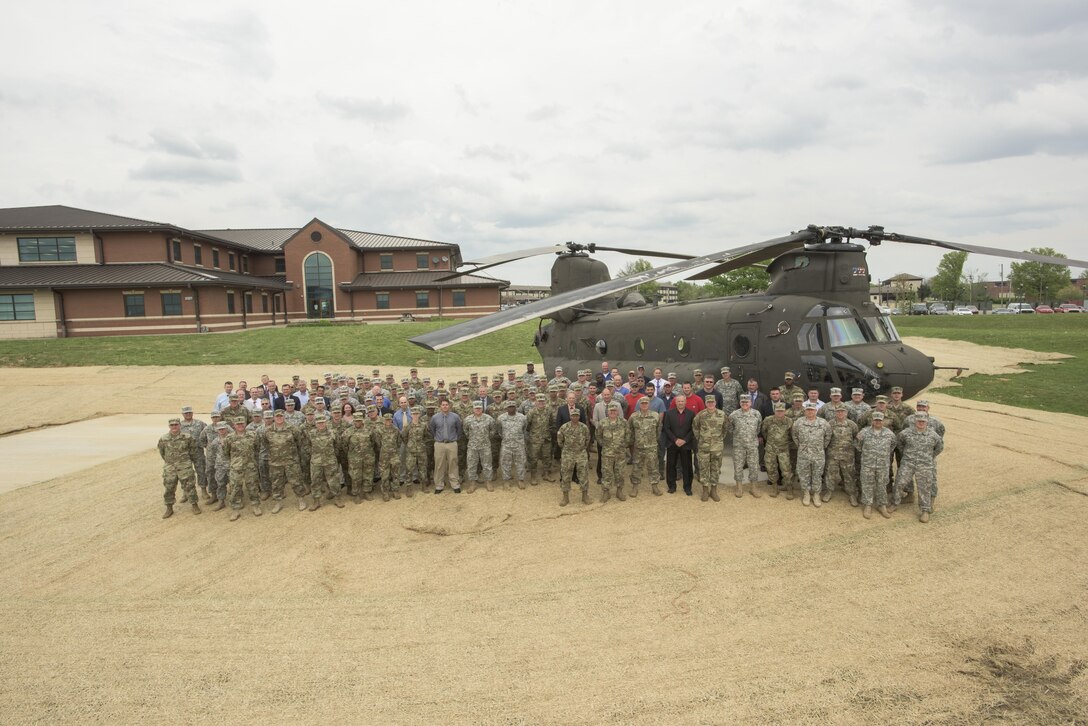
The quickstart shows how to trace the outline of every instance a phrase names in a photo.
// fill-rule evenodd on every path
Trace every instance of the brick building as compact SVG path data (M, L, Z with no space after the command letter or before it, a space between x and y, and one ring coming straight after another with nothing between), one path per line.
M435 280L461 263L459 246L453 244L338 229L316 219L297 229L193 230L167 224L56 205L0 209L0 338L182 333L237 330L325 318L362 321L397 320L409 313L416 317L474 317L496 311L505 281L478 275L463 275L440 283Z

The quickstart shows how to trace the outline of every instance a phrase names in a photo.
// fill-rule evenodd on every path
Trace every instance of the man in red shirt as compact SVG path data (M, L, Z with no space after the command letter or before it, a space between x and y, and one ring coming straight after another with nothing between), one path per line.
M705 404L702 399L692 394L692 385L689 381L682 384L682 394L686 399L686 408L696 415L700 412L705 409ZM675 399L670 403L670 408L675 408Z

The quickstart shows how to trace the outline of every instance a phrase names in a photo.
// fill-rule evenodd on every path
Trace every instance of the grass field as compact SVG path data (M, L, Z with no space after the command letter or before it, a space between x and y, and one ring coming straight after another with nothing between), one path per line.
M536 321L520 324L438 352L431 352L408 342L408 338L461 321L441 321L371 325L312 325L270 328L236 333L0 341L0 367L51 367L109 365L204 365L261 363L274 364L317 364L364 360L380 366L399 366L444 367L502 365L530 360L541 362L532 343L537 326Z
M1063 315L939 316L897 317L896 325L902 335L961 340L982 345L1064 353L1075 357L1053 365L1022 365L1030 372L1029 376L972 375L960 379L961 386L942 389L948 395L1034 409L1083 415L1088 415L1088 405L1078 397L1079 390L1088 377L1088 315L1077 314ZM971 361L937 361L938 365L963 365L970 368Z

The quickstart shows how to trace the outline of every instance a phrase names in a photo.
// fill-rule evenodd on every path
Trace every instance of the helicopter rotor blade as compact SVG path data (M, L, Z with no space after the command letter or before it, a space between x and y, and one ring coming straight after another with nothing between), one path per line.
M590 251L611 251L634 256L638 256L685 260L694 258L694 255L652 250L640 250L628 248L610 247L595 245L590 245Z
M730 271L746 267L759 267L766 270L766 265L758 264L802 246L795 242L786 242L781 244L768 247L735 257L725 262L697 273L686 278L688 280L705 280Z
M544 247L529 248L506 253L502 253L472 261L463 262L463 265L472 265L472 268L463 268L436 279L436 283L450 280L465 274L476 274L483 270L513 261L535 256L553 253L557 254L567 251L567 247L563 245L553 245Z
M786 236L668 264L645 271L569 291L534 302L410 338L409 342L431 350L439 350L493 331L502 329L598 298L622 291L664 277L674 275L708 264L719 263L738 256L759 253L764 260L768 254L766 250L782 246L792 249L819 238L819 231L807 229Z
M895 233L885 233L883 239L912 244L918 244L983 255L1018 259L1035 262L1068 266L1088 267L1088 261L1040 255L1033 253L944 241Z

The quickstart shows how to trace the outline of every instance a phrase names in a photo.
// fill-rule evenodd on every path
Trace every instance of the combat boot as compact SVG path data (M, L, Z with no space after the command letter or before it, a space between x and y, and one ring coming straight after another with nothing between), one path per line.
M262 516L263 511L259 503L253 503L253 512L254 516Z
M720 502L720 497L718 493L718 485L711 485L709 495L711 499L715 502Z
M814 507L818 508L822 506L822 502L820 496L815 493L811 495L811 502Z
M211 511L220 511L226 507L225 502L221 499L216 500L216 506Z
M399 488L393 488L391 494L393 499L398 500L401 498L399 490Z
M569 490L563 490L561 500L559 506L564 507L569 504Z
M655 482L651 484L651 490L653 495L661 497L662 493L659 487L659 484Z
M881 515L885 518L891 518L891 514L887 506L881 506L878 510Z
M311 503L309 507L308 506L308 511L317 511L321 506L321 497L317 495L313 495Z
M589 494L588 489L582 489L582 501L585 506L591 503Z
M276 499L273 504L271 511L274 514L279 513L282 509L282 500Z
M381 493L383 502L387 502L390 501L390 494L388 490L386 489L382 489Z
M863 517L870 520L872 512L872 505L866 505L863 510Z
M405 494L408 498L412 498L414 495L413 486L415 485L409 484L405 489Z
M787 500L793 500L795 496L794 489L792 485L788 485L785 489L785 496Z
M233 509L228 521L236 521L240 518L241 514L241 510L234 510Z
M331 501L337 508L343 509L345 505L341 500L341 496L337 496Z
M616 489L616 497L618 501L626 501L627 498L623 491L623 485L619 485Z
M489 479L486 483L486 488L488 492L493 492L494 490L494 481Z
M637 497L638 493L638 485L636 484L632 484L631 492L630 492L629 496L632 497Z
M373 501L373 496L371 491L364 490L362 494L362 499L365 501Z
M193 514L201 514L201 510L197 501L193 501L191 504L191 509Z
M611 496L609 488L603 488L600 502L605 503L609 500Z
M751 495L755 498L760 498L761 494L758 488L758 483L753 481L750 485L750 491Z
M306 511L307 505L304 497L298 497L298 507L299 511Z
M740 499L743 495L743 486L741 482L737 481L735 483L735 496Z
M209 503L209 497L208 492L206 486L199 486L200 496L204 498L205 503Z
M523 490L526 488L526 484L524 480L520 479L518 480L517 481L517 485L519 489Z
M810 492L806 489L803 491L803 495L802 502L803 506L810 506L811 502Z
M770 484L771 488L770 493L770 497L775 498L779 496L779 488L777 482L771 482Z
M858 498L856 494L850 494L849 497L850 504L852 507L856 507L859 505Z
M478 485L476 481L471 481L466 484L466 491L469 495L476 491Z
M163 519L167 519L173 515L173 505L167 504L165 507L164 512L162 516Z
M928 523L930 518L930 513L926 511L922 511L919 516L919 521L922 523Z
M263 501L267 500L270 496L270 492L264 491L260 491L259 496L260 500Z
M703 502L707 502L709 499L709 487L705 486L701 486L701 495L700 500Z
M827 502L831 500L832 494L831 490L827 489L821 493L820 498L822 502Z

